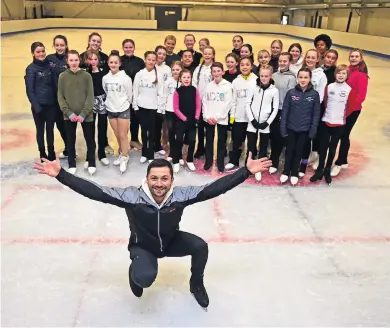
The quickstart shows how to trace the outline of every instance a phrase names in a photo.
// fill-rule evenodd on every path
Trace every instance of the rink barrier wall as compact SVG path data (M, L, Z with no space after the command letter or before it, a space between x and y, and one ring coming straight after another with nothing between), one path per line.
M233 34L242 34L249 33L270 34L294 38L312 42L317 34L326 33L331 37L333 42L333 46L349 50L356 48L362 49L367 54L383 58L390 59L390 38L329 30L324 30L288 25L266 24L238 23L216 22L207 22L207 26L212 26L212 30L204 28L206 22L186 21L178 21L178 31L205 32L219 32ZM51 29L89 29L112 30L157 30L157 20L126 20L96 19L54 18L52 19L18 20L8 21L1 22L1 35L5 36Z

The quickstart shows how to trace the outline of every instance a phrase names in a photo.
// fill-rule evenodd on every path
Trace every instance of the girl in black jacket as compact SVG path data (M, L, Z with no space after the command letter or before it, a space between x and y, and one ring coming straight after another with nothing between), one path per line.
M307 67L299 70L297 78L299 84L294 88L288 91L283 104L280 127L281 131L281 136L287 140L285 159L285 164L283 172L279 180L282 184L286 182L290 175L290 183L295 186L298 182L298 174L303 151L309 139L313 140L316 135L320 117L320 98L319 93L315 91L311 82L312 73Z
M145 68L145 63L143 59L134 55L135 49L135 42L131 39L125 39L122 43L124 54L121 58L121 65L120 69L125 71L131 79L134 84L135 75L140 71ZM134 148L138 150L142 150L142 145L139 140L139 130L140 124L138 118L135 114L133 107L131 105L130 110L130 132L131 136L130 147L132 149Z
M96 32L92 32L88 37L88 46L85 52L81 53L80 56L81 57L80 66L81 68L86 69L88 68L88 65L84 60L86 53L87 50L91 50L99 53L99 67L104 69L104 70L108 72L109 71L108 64L108 55L102 52L101 49L102 42L102 38L100 34Z
M60 74L67 69L66 58L68 51L68 42L66 37L62 35L56 35L53 40L53 46L56 52L47 56L47 60L48 60L56 75L57 81ZM61 137L63 140L65 147L64 151L60 154L60 158L67 157L68 154L66 142L67 139L64 120L62 112L57 104L56 120L56 124L57 128L60 133Z
M33 62L27 67L25 77L24 76L27 96L30 102L36 130L36 138L41 159L45 158L53 161L56 157L54 147L54 126L56 118L57 104L56 89L57 91L57 80L55 72L51 66L46 56L45 46L40 42L34 42L31 46L31 52L33 56ZM45 130L46 128L47 152L45 146Z

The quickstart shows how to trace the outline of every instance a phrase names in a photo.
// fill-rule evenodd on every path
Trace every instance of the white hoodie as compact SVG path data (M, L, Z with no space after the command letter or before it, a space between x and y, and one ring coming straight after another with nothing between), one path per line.
M207 66L203 64L204 65L201 65L197 66L193 74L192 85L198 89L201 98L202 98L208 83L212 81L211 70L211 65ZM198 80L198 76L199 74L199 78ZM200 70L200 75L199 73Z
M132 101L133 92L132 91L132 82L130 77L123 71L119 71L112 75L111 71L105 75L102 80L102 86L106 94L106 98L105 102L106 110L113 113L120 113L125 111L129 108Z
M241 74L235 79L234 79L232 83L233 91L233 96L231 109L230 113L232 118L233 116L236 122L248 122L248 118L246 112L246 102L248 94L248 90L252 88L252 95L256 85L257 76L252 72L246 80Z
M305 57L301 55L298 59L298 60L295 64L291 63L289 67L289 70L292 72L297 76L298 72L302 67L304 58Z
M325 89L327 85L327 78L321 67L318 67L312 71L312 78L311 82L313 85L314 90L316 90L319 94L320 98L320 102L322 103L324 98Z
M249 90L249 92L246 104L246 110L249 122L247 129L248 133L249 132L257 133L257 129L250 123L253 119L260 123L267 122L268 126L263 130L259 130L260 133L270 133L270 127L269 127L275 118L278 112L279 104L279 92L275 85L271 84L265 91L257 85L254 90Z
M153 109L162 112L163 110L164 99L163 94L163 87L164 85L163 76L157 73L158 83L153 83L156 79L156 72L154 69L149 72L145 67L135 75L133 86L133 106L134 110L139 110L139 106L146 109Z
M202 98L202 102L203 118L206 123L209 118L215 118L218 124L224 125L228 125L228 114L230 110L231 106L232 96L232 84L223 78L218 85L215 81L209 82L204 93Z
M173 107L173 95L176 89L180 87L181 83L180 82L175 80L173 77L169 77L164 83L164 92L163 90L164 98L164 112L166 111L170 112L174 112Z
M173 76L172 75L171 70L171 68L164 63L160 64L162 65L156 65L157 72L162 75L164 83L169 77Z

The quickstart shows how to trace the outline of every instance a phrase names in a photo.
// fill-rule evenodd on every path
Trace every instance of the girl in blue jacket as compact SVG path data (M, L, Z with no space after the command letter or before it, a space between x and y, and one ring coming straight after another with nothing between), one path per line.
M31 52L33 56L33 62L27 67L25 77L24 76L27 96L31 104L31 108L34 121L36 128L36 138L41 159L44 158L51 160L55 160L56 156L54 148L54 125L56 120L57 104L57 80L55 72L51 66L46 56L45 46L40 42L34 42L31 46ZM45 131L46 129L47 153L45 145Z
M287 92L283 105L280 128L282 137L286 137L287 143L285 157L285 164L283 172L280 178L282 184L286 182L290 175L290 181L292 185L296 185L298 181L298 174L303 150L309 139L313 140L316 135L320 117L320 98L319 93L315 91L311 82L312 72L307 68L299 69L298 76L298 85Z

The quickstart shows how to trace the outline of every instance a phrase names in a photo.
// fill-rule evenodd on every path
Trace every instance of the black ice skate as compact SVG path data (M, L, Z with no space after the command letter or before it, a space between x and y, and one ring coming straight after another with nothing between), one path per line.
M203 280L197 283L190 283L190 291L193 295L196 300L200 306L204 308L205 311L207 311L207 307L209 306L209 300L208 295L203 283Z
M331 170L328 168L327 167L324 171L324 177L327 184L330 185L332 182Z
M310 182L315 182L319 180L322 180L324 175L324 171L322 170L317 169L315 172L315 174L310 178Z
M143 295L143 288L138 286L132 279L131 276L131 267L130 265L129 272L129 279L130 287L134 295L139 298Z

